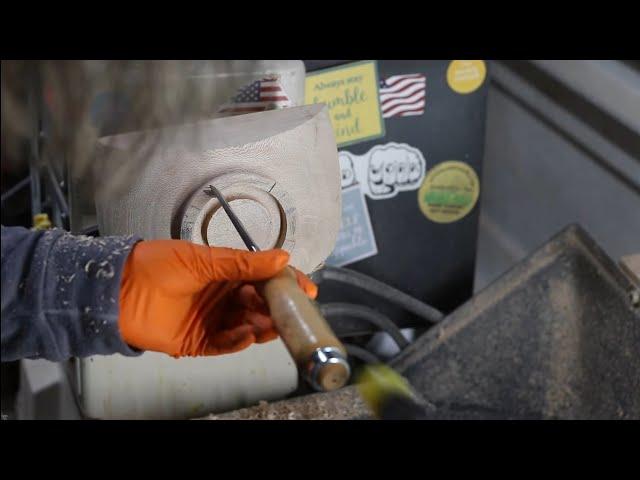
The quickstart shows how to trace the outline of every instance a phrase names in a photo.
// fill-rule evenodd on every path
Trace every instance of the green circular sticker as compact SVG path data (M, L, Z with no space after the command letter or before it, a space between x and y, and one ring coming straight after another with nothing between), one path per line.
M423 214L429 219L438 223L450 223L459 220L465 216L474 208L479 196L479 179L473 168L463 162L455 161L445 161L432 168L428 173L418 191L418 204Z

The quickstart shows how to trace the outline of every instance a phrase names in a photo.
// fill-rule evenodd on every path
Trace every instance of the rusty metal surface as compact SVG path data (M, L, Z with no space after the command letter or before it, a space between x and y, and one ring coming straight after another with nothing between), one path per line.
M640 311L631 301L636 288L614 263L580 227L570 226L453 313L443 322L426 333L400 355L393 364L435 408L429 417L453 419L621 419L640 418Z

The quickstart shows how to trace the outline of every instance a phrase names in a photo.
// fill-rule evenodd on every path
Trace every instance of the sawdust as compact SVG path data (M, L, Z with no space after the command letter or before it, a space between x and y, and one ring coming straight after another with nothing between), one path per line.
M115 271L112 265L107 261L104 261L99 264L99 268L96 273L96 278L100 278L109 279L113 277L115 273Z
M96 263L95 260L91 259L85 264L84 269L85 273L87 273L88 274L92 264Z
M350 420L370 417L370 413L354 387L349 387L329 393L320 393L272 403L261 401L255 406L221 414L207 416L200 420Z
M545 391L545 404L542 411L547 418L571 418L571 412L580 410L580 395L575 389L575 385L583 375L581 364L578 357L581 350L580 337L575 333L580 331L583 314L581 306L585 303L575 284L568 279L561 279L551 278L549 282L549 301L558 317L549 323L548 360L547 366L548 370L547 387Z

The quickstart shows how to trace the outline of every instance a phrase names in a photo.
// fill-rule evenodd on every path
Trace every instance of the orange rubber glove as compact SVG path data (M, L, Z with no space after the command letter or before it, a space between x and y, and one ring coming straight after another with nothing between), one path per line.
M258 294L251 283L273 277L287 266L289 255L283 249L258 252L203 246L180 240L155 240L141 242L135 245L126 262L121 280L119 330L124 341L135 348L166 353L175 357L225 354L242 350L254 343L263 343L278 337L264 300ZM317 287L301 272L296 271L299 285L313 300L317 294Z

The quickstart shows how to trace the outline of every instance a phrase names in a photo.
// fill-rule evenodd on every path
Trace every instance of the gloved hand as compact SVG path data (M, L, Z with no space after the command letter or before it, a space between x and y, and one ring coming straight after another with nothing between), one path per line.
M289 255L283 249L258 252L203 246L180 240L155 240L139 242L133 249L126 262L121 282L119 327L123 341L135 348L163 352L175 357L213 355L236 352L256 343L263 343L278 337L264 300L258 294L251 283L273 277L287 266ZM317 294L317 287L304 275L296 270L299 285L313 300Z

